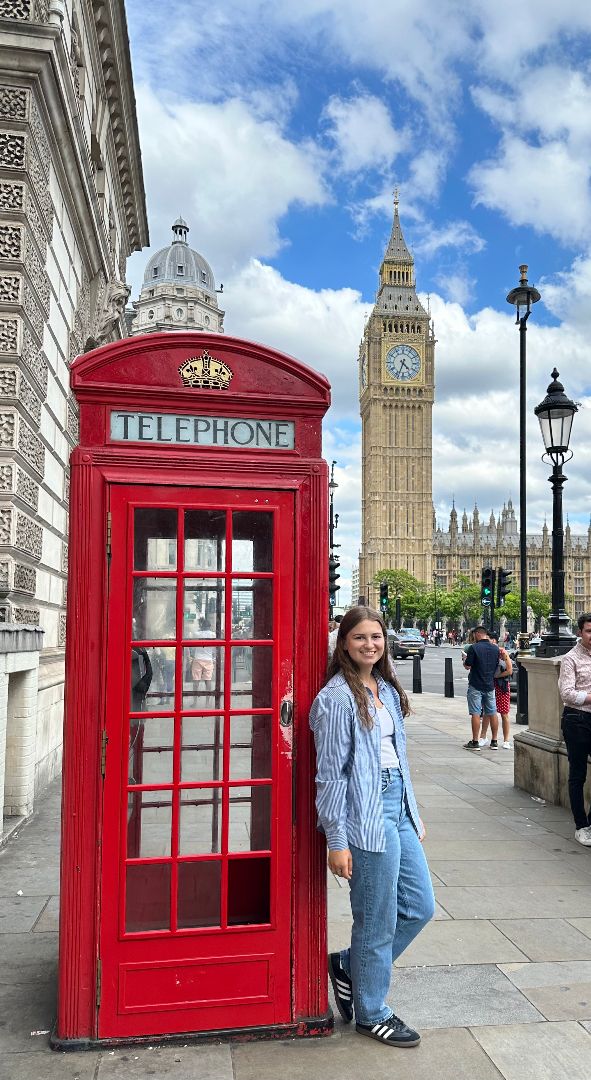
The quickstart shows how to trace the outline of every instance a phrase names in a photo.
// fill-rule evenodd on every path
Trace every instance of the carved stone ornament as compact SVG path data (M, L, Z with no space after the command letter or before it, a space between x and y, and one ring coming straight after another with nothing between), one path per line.
M27 143L26 136L20 133L9 131L0 131L0 167L4 168L19 169L25 169Z
M22 279L21 275L15 273L13 274L0 274L0 302L18 304L21 302L21 289Z
M48 275L42 265L31 237L27 234L25 245L25 268L27 273L44 308L47 315L49 314L50 302L50 287Z
M210 355L205 349L201 356L189 358L178 369L184 385L192 387L216 389L227 389L234 374L226 363Z
M11 545L12 529L12 524L13 510L9 507L0 507L0 544L7 545Z
M16 533L14 546L25 552L35 559L40 560L42 553L43 528L26 515L17 510L16 525Z
M39 475L43 477L44 473L45 459L45 449L41 440L21 417L19 421L18 444L18 451Z
M0 226L0 259L5 260L22 260L24 232L23 228L20 224L12 223L2 223Z
M79 440L79 419L76 408L71 399L69 399L67 405L67 433L76 444Z
M61 561L61 570L64 574L68 574L68 545L66 542L62 542Z
M14 449L16 445L16 413L12 410L10 411L0 412L0 447L4 449Z
M0 492L4 493L14 493L14 474L15 467L14 463L5 462L5 463L0 464Z
M47 392L48 374L48 363L45 355L33 339L28 327L24 327L23 334L22 360L28 369L31 375L42 390L42 398L44 401Z
M26 121L28 117L28 110L30 93L26 88L7 86L0 86L0 120L22 121Z
M105 306L98 320L96 338L99 343L105 342L115 327L123 317L124 312L131 290L125 283L112 279L107 288Z
M66 641L66 632L67 618L66 613L60 613L59 616L58 639L58 647L65 647Z
M48 21L48 7L47 0L0 0L0 18L45 23Z
M35 512L38 510L39 492L39 484L22 469L17 466L16 475L16 496L33 508Z
M9 582L9 565L8 561L0 561L0 595L5 598L10 589Z
M18 351L20 320L14 317L0 317L0 354L16 354Z
M0 211L9 213L13 211L17 211L22 212L25 204L25 185L21 182L1 180L0 183Z
M40 613L39 609L35 609L22 607L18 607L14 606L12 610L13 622L26 625L40 625Z
M15 561L13 573L13 588L18 591L29 593L34 596L36 589L36 572L35 568Z

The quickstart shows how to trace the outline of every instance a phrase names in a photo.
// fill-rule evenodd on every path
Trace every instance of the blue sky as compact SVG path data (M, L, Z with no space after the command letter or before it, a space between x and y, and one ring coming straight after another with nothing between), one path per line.
M391 226L393 188L399 186L402 229L414 255L419 292L429 294L437 338L434 425L434 499L439 520L446 523L453 495L458 509L498 510L507 496L518 497L518 333L504 296L518 281L518 264L525 261L542 294L528 329L528 528L539 528L552 507L534 407L542 398L556 363L568 393L584 406L575 421L564 506L575 531L585 530L591 513L589 359L591 339L591 6L580 0L543 0L523 11L510 0L421 0L281 0L225 0L223 7L186 0L126 0L153 251L169 242L171 221L181 212L191 227L188 241L208 259L218 282L223 281L226 332L271 344L326 372L333 385L333 403L325 428L325 456L336 459L344 590L358 549L360 530L360 432L357 389L357 347L375 295L377 272ZM127 277L137 297L148 251L131 258Z

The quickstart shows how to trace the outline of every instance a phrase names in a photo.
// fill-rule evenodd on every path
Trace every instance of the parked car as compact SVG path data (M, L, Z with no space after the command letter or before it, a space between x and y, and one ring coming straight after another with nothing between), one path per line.
M388 645L391 656L395 659L406 659L418 654L421 660L425 657L425 644L420 631L414 628L402 628L398 631L388 630Z

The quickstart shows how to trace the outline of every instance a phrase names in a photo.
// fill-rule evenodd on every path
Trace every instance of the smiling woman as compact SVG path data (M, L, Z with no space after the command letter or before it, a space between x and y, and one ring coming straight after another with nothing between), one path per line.
M347 1024L356 1016L356 1031L391 1047L418 1045L421 1036L403 1022L386 1004L393 964L434 914L434 897L427 864L420 842L424 833L410 779L403 717L409 713L408 700L395 675L386 650L386 627L380 615L366 606L352 607L341 620L325 686L313 702L310 717L317 752L316 803L320 824L326 835L328 846L328 866L332 873L349 881L353 925L350 946L329 956L329 972L339 1013Z

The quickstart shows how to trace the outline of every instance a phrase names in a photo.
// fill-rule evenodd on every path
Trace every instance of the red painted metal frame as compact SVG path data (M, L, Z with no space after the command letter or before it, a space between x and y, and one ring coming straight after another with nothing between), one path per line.
M309 705L321 682L326 660L328 475L321 453L321 423L330 401L328 384L324 377L274 350L226 336L176 333L133 338L86 354L73 363L71 382L80 406L81 445L71 455L70 566L66 655L67 659L61 882L59 1000L54 1046L86 1045L97 1042L97 975L101 916L100 861L103 816L100 762L105 710L105 675L108 644L107 606L109 582L105 538L108 493L110 484L218 487L293 491L295 499L294 682L294 723L295 773L292 888L293 913L291 1021L274 1029L234 1030L220 1033L238 1038L327 1033L331 1025L326 986L325 843L315 824L313 747L307 720ZM278 452L112 443L109 438L109 408L294 420L295 450ZM181 387L178 372L179 364L206 349L227 363L235 374L230 392Z

